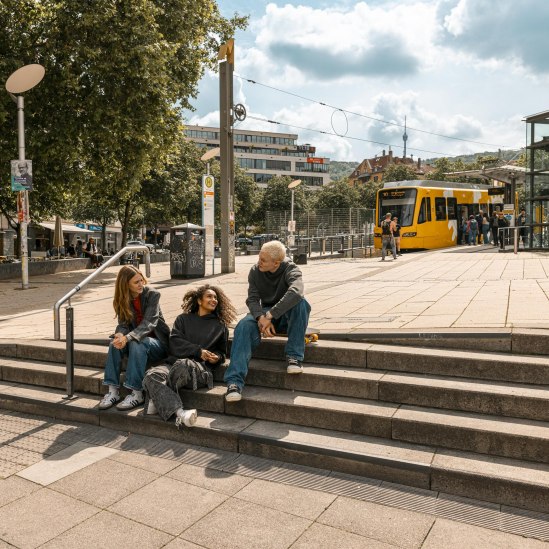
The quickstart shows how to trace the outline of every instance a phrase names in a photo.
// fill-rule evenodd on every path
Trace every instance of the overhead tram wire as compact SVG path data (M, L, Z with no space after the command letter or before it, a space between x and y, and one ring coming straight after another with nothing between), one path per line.
M404 149L402 145L398 145L370 140L362 138L339 134L335 132L325 131L312 128L304 127L293 124L258 117L251 115L247 115L247 119L250 119L259 121L288 127L327 135L331 135L345 139L369 143L371 143L388 147ZM411 147L407 146L408 150L422 152L439 155L443 157L451 157L456 155Z
M389 125L404 128L404 125L394 122L387 121L382 119L348 110L320 101L306 97L296 93L274 87L242 76L235 73L234 76L249 83L257 85L285 94L326 107L341 111L345 113ZM510 146L481 142L453 136L450 136L434 132L411 127L407 126L406 130L411 130L443 138L486 146L508 149L513 149Z

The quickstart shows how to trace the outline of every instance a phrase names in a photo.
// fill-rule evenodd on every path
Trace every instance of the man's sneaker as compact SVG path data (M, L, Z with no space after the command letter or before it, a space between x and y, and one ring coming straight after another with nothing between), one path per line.
M233 402L240 401L242 397L241 396L241 391L239 387L235 384L230 384L228 387L227 392L225 396L225 400L228 402Z
M197 420L197 412L195 408L190 410L185 410L183 415L177 417L175 423L178 429L183 425L187 427L191 427L195 425Z
M287 373L290 374L299 374L303 372L303 367L300 361L299 360L294 358L288 357L287 363L288 363L287 369Z
M108 392L103 398L100 402L99 405L99 409L107 409L111 407L115 404L120 400L120 396L116 393Z
M134 408L144 403L144 399L141 392L141 397L133 392L126 396L124 400L117 405L117 410L129 410Z

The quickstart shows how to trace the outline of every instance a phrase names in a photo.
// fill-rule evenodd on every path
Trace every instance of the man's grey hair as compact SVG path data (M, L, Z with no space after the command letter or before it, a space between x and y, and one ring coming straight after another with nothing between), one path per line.
M286 249L284 245L279 241L274 240L266 243L262 246L261 250L269 255L274 261L278 261L282 262L286 256Z

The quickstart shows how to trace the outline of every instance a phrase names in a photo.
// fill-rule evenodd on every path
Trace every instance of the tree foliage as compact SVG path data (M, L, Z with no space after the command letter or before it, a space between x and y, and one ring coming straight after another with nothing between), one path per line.
M287 188L292 179L288 176L275 176L268 181L266 189L262 192L261 207L263 214L267 211L291 210L291 190ZM294 189L294 210L304 210L308 209L308 199L304 185L300 185Z
M384 182L400 181L413 180L417 180L418 178L415 167L414 165L396 164L390 164L384 172L383 177Z
M12 71L25 64L35 62L45 65L46 75L41 84L26 94L27 156L33 160L35 190L31 198L31 215L36 218L66 211L72 195L84 186L105 197L119 213L124 237L131 218L142 206L134 202L140 198L142 186L156 173L163 172L178 152L182 109L191 108L189 100L197 94L197 83L207 66L214 67L219 44L224 42L247 22L236 15L232 20L221 18L215 0L87 0L44 0L40 2L5 0L0 5L0 72L5 80ZM3 181L7 181L7 161L16 155L15 107L7 94L0 94L0 122L5 129L0 138L0 171ZM14 194L2 192L0 196L0 210L13 220Z
M321 190L313 195L313 202L315 210L316 209L347 208L356 207L359 199L359 193L355 187L350 185L345 178L323 186Z

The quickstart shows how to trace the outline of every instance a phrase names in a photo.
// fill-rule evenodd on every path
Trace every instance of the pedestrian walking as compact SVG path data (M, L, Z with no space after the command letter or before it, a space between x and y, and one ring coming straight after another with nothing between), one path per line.
M385 215L385 219L381 222L382 236L382 240L381 261L385 261L386 250L390 247L393 255L393 259L397 260L395 241L393 236L395 228L395 223L391 219L391 213L389 212Z

